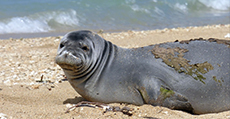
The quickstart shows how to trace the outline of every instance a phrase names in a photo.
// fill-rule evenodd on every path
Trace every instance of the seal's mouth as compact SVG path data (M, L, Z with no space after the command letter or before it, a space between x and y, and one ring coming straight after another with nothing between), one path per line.
M80 56L73 55L71 52L65 51L56 56L55 61L60 67L66 70L73 70L79 68L82 64L82 58L81 60Z

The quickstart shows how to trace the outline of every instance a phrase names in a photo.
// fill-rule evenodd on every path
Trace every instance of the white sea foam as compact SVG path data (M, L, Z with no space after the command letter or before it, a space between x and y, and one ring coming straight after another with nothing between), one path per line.
M189 4L185 3L185 4L176 3L174 6L175 8L180 10L181 11L186 13L188 9L187 6Z
M77 12L73 10L69 10L65 12L61 11L44 13L38 13L33 15L21 17L13 17L13 18L2 21L0 21L0 34L9 33L31 33L48 32L56 29L54 28L59 25L68 26L66 27L70 26L70 27L74 25L76 26L79 25L79 21L77 17Z
M165 12L161 10L157 7L155 7L154 10L158 15L163 15L161 16L166 15L163 13Z
M48 32L50 29L50 27L48 26L46 21L44 21L34 20L27 17L15 17L11 19L5 23L4 22L0 22L0 34L9 33L25 33L23 32L27 33L42 32Z
M150 13L150 11L148 9L144 8L143 8L137 4L136 5L136 1L134 0L125 0L126 4L128 4L128 5L132 10L136 12L137 11L141 12Z
M124 1L128 4L131 3L135 3L137 1L133 0L126 0Z
M221 10L229 10L230 8L230 1L228 0L199 0L199 1L208 7L210 7L214 9Z
M70 25L75 25L79 24L79 21L77 17L77 12L73 10L70 10L68 13L64 12L62 12L54 17L55 21L56 21L61 24L69 25L72 26Z
M148 9L142 8L135 4L130 6L133 11L138 11L147 13L151 13L150 12Z

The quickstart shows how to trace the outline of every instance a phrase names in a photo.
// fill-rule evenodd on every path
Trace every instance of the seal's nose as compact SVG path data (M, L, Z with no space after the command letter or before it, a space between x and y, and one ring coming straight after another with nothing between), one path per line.
M69 57L77 59L79 59L79 58L75 56L75 55L68 51L64 51L63 53L62 51L62 54L64 57L65 58Z
M73 56L73 54L67 51L65 52L65 56Z
M64 58L66 58L71 55L70 54L68 51L65 51L60 54L61 55L62 54Z

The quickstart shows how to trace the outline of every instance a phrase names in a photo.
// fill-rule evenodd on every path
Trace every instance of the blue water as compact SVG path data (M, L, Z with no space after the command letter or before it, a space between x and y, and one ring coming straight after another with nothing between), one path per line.
M0 37L8 34L50 33L67 32L73 30L87 29L94 30L102 30L111 32L115 31L138 30L150 30L168 28L172 28L192 26L199 26L217 24L230 24L230 0L0 0Z

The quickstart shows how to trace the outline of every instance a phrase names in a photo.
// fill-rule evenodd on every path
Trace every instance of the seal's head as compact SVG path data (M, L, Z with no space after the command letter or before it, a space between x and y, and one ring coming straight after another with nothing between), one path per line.
M90 31L84 31L86 30L82 31L78 31L72 32L66 34L61 41L59 46L57 55L55 59L55 61L64 71L67 77L67 79L78 79L90 75L87 73L91 73L94 68L96 68L92 66L96 66L97 60L100 56L100 54L103 50L104 47L100 44L103 44L104 40L99 36Z

